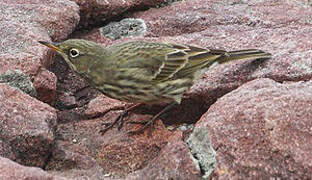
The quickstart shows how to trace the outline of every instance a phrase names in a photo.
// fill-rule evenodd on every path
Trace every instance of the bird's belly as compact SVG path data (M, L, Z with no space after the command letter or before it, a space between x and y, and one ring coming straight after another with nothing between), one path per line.
M152 83L148 82L144 83L140 82L140 83L133 81L117 81L114 83L105 83L101 85L96 87L104 94L114 99L117 99L126 102L136 103L153 104L169 103L173 101L180 103L183 95L189 88L193 84L192 79L180 79L169 81L158 83Z
M111 85L106 84L99 88L98 88L102 93L111 98L126 102L135 103L155 104L171 102L173 98L163 96L163 95L159 93L158 88L155 86L147 86L138 88L130 87L119 87Z

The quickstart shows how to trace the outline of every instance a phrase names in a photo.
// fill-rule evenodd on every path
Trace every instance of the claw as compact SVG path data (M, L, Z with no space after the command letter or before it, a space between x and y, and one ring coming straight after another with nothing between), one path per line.
M128 123L138 124L142 124L143 126L136 130L126 132L129 134L139 134L145 132L143 131L149 127L150 127L149 135L151 135L151 134L154 129L154 124L156 120L157 119L169 109L175 105L176 103L177 102L173 102L165 107L164 109L154 116L151 120L145 121L133 121ZM121 113L119 115L112 123L104 123L108 126L101 130L100 129L100 134L103 135L106 131L110 129L118 122L119 122L118 126L118 130L120 130L122 128L124 121L124 119L129 113L130 112L141 104L136 104L126 109Z
M119 131L122 128L123 122L124 117L129 113L127 112L129 111L125 110L124 111L120 113L118 117L112 122L114 123L102 123L103 125L107 125L107 127L106 127L103 129L102 129L99 131L101 135L104 135L105 132L110 129L118 122L119 122L118 129Z
M118 122L119 122L117 129L120 130L122 127L124 123L124 119L127 115L128 117L129 112L130 112L135 108L141 104L135 104L121 112L117 118L111 123L102 123L105 125L109 125L98 132L102 135L104 135L105 132L110 129Z
M154 123L156 119L157 118L153 118L153 119L147 122L146 121L141 123L139 122L135 122L133 123L138 123L142 124L145 123L144 126L143 126L136 130L126 132L129 134L139 134L143 133L145 129L146 129L150 126L149 132L150 136L151 134L154 129Z

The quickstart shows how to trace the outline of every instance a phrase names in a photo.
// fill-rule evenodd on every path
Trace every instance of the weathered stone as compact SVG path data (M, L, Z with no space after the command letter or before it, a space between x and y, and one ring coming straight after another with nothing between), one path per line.
M133 1L117 0L70 0L75 2L79 5L80 9L80 17L81 15L80 27L88 28L90 26L105 22L113 18L117 18L121 17L124 13L128 11L132 11L135 9L146 9L152 7L156 7L163 4L167 3L171 3L167 1L169 0L137 0Z
M95 159L98 166L96 174L109 174L116 177L123 177L131 172L144 167L149 161L156 157L162 147L166 144L171 133L165 128L161 121L157 121L155 124L155 128L150 137L149 130L142 134L136 135L127 134L127 131L134 130L142 125L129 124L128 121L140 121L149 120L152 116L147 115L130 114L120 131L115 127L108 131L103 136L98 132L105 127L103 123L111 122L116 119L120 112L121 111L113 111L109 112L104 116L98 116L103 112L115 107L122 107L122 103L103 96L99 96L88 104L85 114L82 113L71 116L73 119L60 119L66 116L59 116L59 122L67 122L58 126L57 135L63 142L59 144L57 149L67 152L65 153L61 153L57 150L51 158L52 160L48 166L51 170L64 169L69 172L75 172L74 169L86 171L85 174L95 171L93 167L87 165L92 163L82 160L88 158ZM94 118L89 121L85 118ZM66 163L58 161L63 159ZM84 164L83 169L80 164ZM74 120L80 119L78 122Z
M55 41L57 41L65 38L73 31L79 20L78 14L79 10L78 6L74 3L66 0L37 0L19 1L4 0L0 2L0 62L0 73L5 74L8 70L12 71L19 70L29 76L32 81L37 76L39 71L49 68L53 57L48 49L37 42L39 40L50 41L50 37ZM37 83L36 88L45 89L46 82L42 85ZM52 75L47 79L53 79Z
M74 139L73 137L72 141L64 141L60 140L56 141L52 155L50 160L47 165L45 169L49 171L52 174L63 176L68 178L79 179L103 179L107 173L100 167L96 161L92 156L93 150L81 145L80 139ZM86 138L82 141L88 141ZM93 142L88 142L91 143Z
M210 135L210 140L214 148L217 152L217 167L211 177L214 179L227 179L231 178L240 179L256 179L261 178L268 179L272 178L291 179L312 179L312 166L311 162L312 156L312 81L306 82L294 82L281 84L269 79L258 79L245 84L237 89L219 99L216 103L211 106L207 113L202 116L201 120L197 123L196 128L207 128Z
M23 179L40 180L52 180L50 179L57 180L66 180L66 178L51 175L39 168L33 167L29 167L23 166L10 160L6 158L0 157L0 179L3 180Z
M11 147L8 143L3 141L3 140L0 139L0 157L5 157L14 161L15 160L17 159L16 156L13 151Z
M122 102L121 101L109 98L104 95L99 95L98 97L90 101L87 106L85 111L85 115L90 118L100 116L98 115L103 114L110 111L110 109L124 109L128 103Z
M203 179L208 179L209 176L215 168L216 166L216 153L215 151L212 147L209 138L209 134L207 128L196 128L192 133L188 139L187 141L188 147L189 147L192 154L196 160L197 160L202 173L203 173Z
M12 152L15 156L15 160L23 165L43 167L51 151L54 139L53 132L53 128L55 128L56 122L56 112L52 107L33 98L23 93L19 90L11 87L5 84L0 84L0 139L10 147Z
M56 83L57 79L55 75L51 72L46 70L41 70L35 78L34 81L34 85L38 92L38 94L37 98L42 101L50 104L55 100L56 96Z
M8 71L4 74L0 74L0 83L5 83L10 86L19 89L25 93L29 94L31 96L36 97L37 95L36 89L34 88L33 84L28 76L22 72L18 70L14 70L16 71Z
M90 154L89 150L83 147L79 146L79 144L75 144L74 138L72 142L60 141L61 140L56 141L52 155L50 160L46 167L47 170L57 170L61 171L71 169L89 169L93 167L97 164L95 160L91 157L89 156L84 156Z
M182 133L177 132L171 136L169 140L167 145L160 151L159 155L142 169L135 172L126 177L126 179L138 179L138 180L143 178L147 180L158 180L165 179L184 180L192 179L196 180L201 178L200 168L196 161L192 156L186 144L182 140Z
M132 36L143 36L146 30L146 26L144 21L141 19L137 19L127 18L125 19L124 19L119 22L113 22L104 27L100 28L100 31L103 36L106 36L113 40L119 39L123 37Z

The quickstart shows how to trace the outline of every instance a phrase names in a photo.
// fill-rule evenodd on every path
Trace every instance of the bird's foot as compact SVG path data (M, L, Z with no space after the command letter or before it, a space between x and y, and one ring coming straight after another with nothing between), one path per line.
M144 132L144 130L148 128L149 127L150 127L149 132L149 136L151 136L153 129L154 131L154 126L156 119L157 119L168 110L173 107L176 103L174 102L168 105L161 111L157 114L150 120L142 121L132 121L128 123L139 124L143 124L143 126L136 130L130 131L129 130L128 134L140 134Z
M144 132L144 130L148 128L149 127L150 127L149 131L149 135L151 135L151 134L154 129L154 125L155 121L159 116L155 115L157 116L154 116L151 120L141 121L132 121L128 123L137 124L142 124L143 126L136 130L130 131L128 131L128 134L140 134Z
M118 130L120 130L122 127L124 122L124 118L128 116L130 114L128 113L134 110L134 109L140 105L141 104L136 104L134 105L133 105L123 110L115 120L111 123L103 123L101 124L105 126L106 127L102 129L98 132L102 135L110 129L116 124L119 122L118 126ZM119 108L118 110L120 110Z
M105 128L100 130L99 133L102 135L104 135L105 132L110 129L118 122L119 122L118 126L118 130L120 130L122 127L124 122L124 118L128 115L129 111L127 109L123 111L122 111L116 119L111 123L102 123L102 125L105 125Z

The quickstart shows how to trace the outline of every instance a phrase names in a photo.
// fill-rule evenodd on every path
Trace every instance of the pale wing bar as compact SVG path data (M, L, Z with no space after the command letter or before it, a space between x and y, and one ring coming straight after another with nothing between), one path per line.
M171 46L177 50L168 54L165 58L165 60L159 69L155 74L153 80L158 81L164 81L169 79L173 77L176 73L183 72L184 70L187 71L195 72L194 68L200 66L204 66L212 60L216 59L216 58L220 57L220 54L216 56L216 55L210 52L210 50L191 46L186 46L176 45L172 44ZM186 65L188 68L185 69Z

